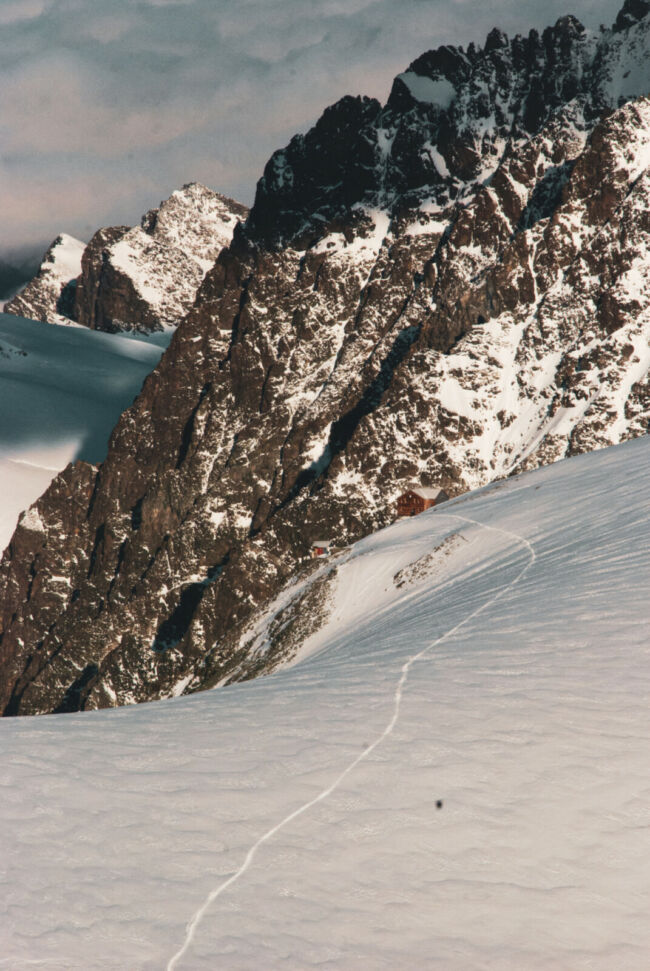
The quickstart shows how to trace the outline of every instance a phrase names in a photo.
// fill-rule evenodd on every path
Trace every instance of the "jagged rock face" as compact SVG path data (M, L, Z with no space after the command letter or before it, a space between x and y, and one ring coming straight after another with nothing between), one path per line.
M5 312L31 319L53 323L69 323L72 318L76 280L81 271L81 262L85 244L65 233L55 239L46 253L36 276L14 297L5 306Z
M86 246L68 237L59 237L47 253L38 276L5 308L8 312L49 322L62 323L73 321L95 329L112 332L125 330L156 331L175 327L191 306L201 282L223 247L229 244L237 221L246 218L247 208L194 182L173 193L171 197L143 216L140 227L119 226L100 229Z
M340 218L349 223L349 210L355 204L387 210L394 216L419 211L423 204L441 209L455 200L462 203L495 174L506 155L520 151L529 139L544 129L558 111L573 103L578 126L585 132L603 111L646 92L647 25L641 24L620 34L592 35L573 17L564 17L540 36L536 30L509 41L500 30L492 30L483 49L443 47L420 56L396 79L385 107L373 99L345 98L325 112L312 131L295 137L286 148L275 153L265 168L248 225L249 231L268 245L283 246L288 240L305 244L322 234L322 224Z
M593 38L571 17L527 41L492 32L483 50L440 49L419 59L396 81L387 106L348 98L268 163L251 216L201 284L193 307L133 407L120 418L104 466L69 468L22 520L0 567L3 709L10 714L71 710L148 700L256 675L281 663L311 607L289 604L264 651L248 652L256 608L277 595L319 536L343 544L393 520L395 499L415 477L452 495L510 473L648 432L650 313L650 103L646 96L650 17ZM62 501L73 495L75 509L64 523Z
M212 267L221 250L230 243L237 222L247 219L249 208L236 201L197 183L190 183L175 192L156 209L149 210L142 218L141 227L148 236L160 244L176 248L189 255L207 271Z
M92 240L84 254L82 273L77 286L74 316L77 321L92 328L110 331L133 329L149 332L176 327L191 306L200 283L224 246L229 245L237 220L247 217L247 208L194 182L176 192L158 208L145 213L140 228L101 230Z
M622 31L642 20L650 11L650 2L647 0L626 0L616 19L613 29L616 33Z

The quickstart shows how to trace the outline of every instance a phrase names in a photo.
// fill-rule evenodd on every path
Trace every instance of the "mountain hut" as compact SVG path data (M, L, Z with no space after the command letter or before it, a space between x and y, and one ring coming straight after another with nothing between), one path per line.
M331 551L331 541L327 540L317 540L312 543L311 550L311 554L312 558L329 555Z
M432 507L440 504L449 498L442 488L432 488L417 486L414 485L408 488L397 500L397 516L400 517L417 515Z

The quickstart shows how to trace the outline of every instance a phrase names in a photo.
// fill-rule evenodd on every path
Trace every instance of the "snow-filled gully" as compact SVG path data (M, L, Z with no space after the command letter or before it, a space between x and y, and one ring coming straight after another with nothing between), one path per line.
M330 796L340 785L347 776L392 734L399 719L402 695L412 665L424 658L434 649L491 606L510 590L517 585L538 558L532 544L521 535L456 514L438 512L436 518L446 516L511 538L526 548L530 555L528 561L515 577L481 605L423 649L412 656L403 664L393 697L393 710L391 718L382 733L355 758L336 778L329 786L312 799L300 806L263 834L250 848L242 864L236 872L209 893L204 902L188 923L185 940L182 946L168 962L166 971L173 971L188 951L200 924L212 903L219 897L249 869L259 848L287 825Z

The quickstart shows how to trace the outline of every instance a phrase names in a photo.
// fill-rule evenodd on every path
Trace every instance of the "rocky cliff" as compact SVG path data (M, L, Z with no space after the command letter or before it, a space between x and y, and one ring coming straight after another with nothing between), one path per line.
M99 229L87 246L68 236L59 236L47 252L37 276L5 308L6 312L51 323L77 322L94 329L109 331L136 330L151 332L175 327L191 307L201 282L223 248L229 244L237 221L246 218L247 208L197 183L192 183L175 192L157 208L146 213L137 227L118 226Z
M388 102L346 97L268 162L251 213L198 288L195 302L159 365L114 431L105 463L98 468L78 463L66 469L22 519L0 566L0 702L6 714L77 710L165 697L271 671L322 618L328 596L283 606L264 650L249 651L256 612L301 568L312 539L325 536L342 545L393 520L395 497L414 479L454 494L529 467L647 433L650 411L650 99L650 3L628 0L612 29L592 36L571 16L542 33L510 39L495 29L483 48L441 48L423 55L395 80Z

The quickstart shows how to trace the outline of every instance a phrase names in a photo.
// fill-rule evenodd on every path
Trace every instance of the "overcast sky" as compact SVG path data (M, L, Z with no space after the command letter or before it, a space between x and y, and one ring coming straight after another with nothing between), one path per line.
M0 254L17 246L46 243L63 230L86 240L99 225L138 222L141 214L185 182L197 180L249 204L266 159L295 132L307 130L326 106L347 93L387 97L393 76L423 51L444 43L482 43L488 30L496 24L510 35L542 27L571 11L590 27L612 23L623 0L546 0L367 0L103 0L0 0Z

